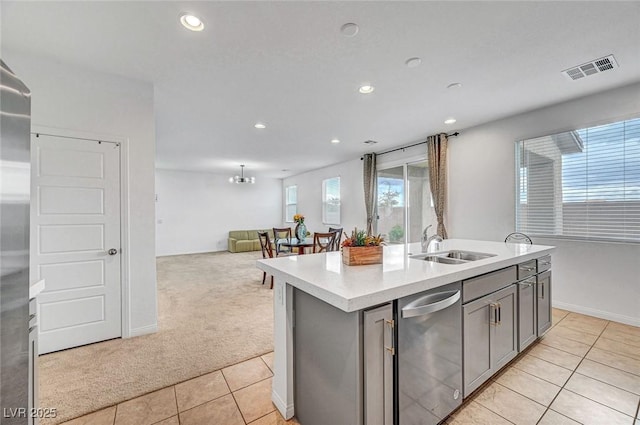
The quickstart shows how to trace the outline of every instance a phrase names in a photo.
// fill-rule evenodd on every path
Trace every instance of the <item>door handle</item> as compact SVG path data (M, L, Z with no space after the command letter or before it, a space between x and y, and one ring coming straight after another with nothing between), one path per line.
M492 325L498 325L498 304L496 303L491 303L490 305L489 303L490 311L490 320L493 319L490 323Z
M389 347L385 346L385 349L390 352L390 353L393 357L395 354L395 322L392 318L392 320L385 320L386 325L388 325L390 329L391 333L391 346Z
M439 293L424 296L408 304L402 308L401 313L402 318L409 318L434 313L449 307L457 302L460 298L460 291L447 291Z
M114 248L107 250L108 255L111 255L112 256L117 254L118 252L118 250Z

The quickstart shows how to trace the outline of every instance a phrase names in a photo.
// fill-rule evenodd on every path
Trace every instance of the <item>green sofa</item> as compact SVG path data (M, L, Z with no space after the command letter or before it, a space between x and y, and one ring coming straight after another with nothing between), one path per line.
M268 229L262 230L258 229L256 230L239 230L229 231L228 244L228 251L234 253L240 252L259 251L261 250L261 245L257 233L267 231L269 234L271 240L273 240L273 229Z

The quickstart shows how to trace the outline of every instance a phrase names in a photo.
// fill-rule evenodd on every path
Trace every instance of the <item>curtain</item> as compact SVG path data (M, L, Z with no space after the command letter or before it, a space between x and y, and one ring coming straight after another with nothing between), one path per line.
M376 203L377 170L376 167L376 154L374 153L364 154L363 173L364 193L367 221L367 234L373 234L373 225Z
M434 203L434 207L437 219L437 232L443 239L447 239L447 233L443 218L446 204L447 186L447 145L448 139L445 133L427 137L427 154L429 170L430 188Z

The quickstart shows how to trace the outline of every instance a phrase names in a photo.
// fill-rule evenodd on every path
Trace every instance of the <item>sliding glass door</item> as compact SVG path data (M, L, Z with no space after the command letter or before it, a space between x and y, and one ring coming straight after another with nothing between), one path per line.
M378 189L377 198L378 202L377 221L377 232L383 235L388 244L392 244L405 243L406 222L405 197L405 189L404 166L400 166L377 171L377 185Z
M428 162L423 160L415 162L410 162L397 166L379 169L377 173L378 179L378 209L377 232L382 234L389 244L420 242L423 230L429 225L434 226L429 229L429 235L435 233L436 218L429 185Z

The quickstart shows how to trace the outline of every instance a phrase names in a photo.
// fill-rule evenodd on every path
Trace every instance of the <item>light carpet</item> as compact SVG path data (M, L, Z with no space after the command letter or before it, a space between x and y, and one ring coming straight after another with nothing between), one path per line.
M55 424L221 368L268 352L273 350L273 293L269 288L269 280L262 286L262 272L255 267L255 261L261 257L261 252L237 253L215 253L162 257L157 258L158 304L158 333L127 339L116 339L40 356L39 361L40 383L40 407L57 408L58 416L55 420L41 421L43 425Z

